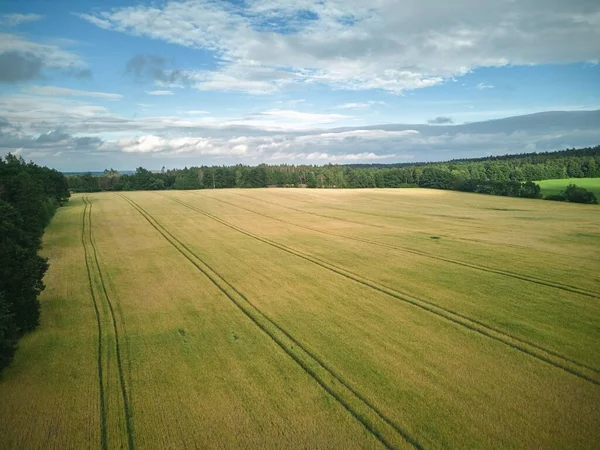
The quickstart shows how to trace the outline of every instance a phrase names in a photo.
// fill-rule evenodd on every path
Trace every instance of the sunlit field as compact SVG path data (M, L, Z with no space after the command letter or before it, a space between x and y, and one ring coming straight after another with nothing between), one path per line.
M556 179L536 181L536 184L540 185L542 193L544 196L560 194L569 184L574 184L594 193L598 199L600 196L600 178L572 178L568 179Z
M362 190L255 189L77 194L58 211L44 237L44 254L50 258L40 328L22 339L14 362L0 377L0 448L411 448L583 448L597 448L600 435L600 207L424 189Z

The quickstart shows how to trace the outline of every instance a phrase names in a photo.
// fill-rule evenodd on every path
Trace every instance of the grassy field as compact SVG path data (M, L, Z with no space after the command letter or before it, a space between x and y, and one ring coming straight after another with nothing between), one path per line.
M570 179L556 179L536 181L535 183L539 185L541 188L543 196L554 195L560 194L570 183L586 189L594 193L598 199L600 196L600 178L572 178Z
M44 238L44 252L51 262L42 299L42 326L22 340L15 361L0 379L0 448L496 448L595 448L600 436L600 207L419 189L371 190L242 189L238 190L106 193L75 196L58 212Z

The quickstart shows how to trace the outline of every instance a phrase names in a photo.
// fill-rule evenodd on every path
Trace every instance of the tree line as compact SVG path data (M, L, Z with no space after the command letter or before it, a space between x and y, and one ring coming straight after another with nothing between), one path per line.
M365 165L266 165L204 166L153 172L140 167L133 174L123 175L111 169L100 175L85 174L68 177L70 189L77 192L136 190L245 188L275 186L284 187L331 188L374 188L423 187L458 190L510 196L537 197L542 196L531 182L536 180L591 177L600 177L600 145L592 148L572 149L557 152L535 153L455 160L445 162L383 165L379 164Z
M47 259L39 255L42 235L56 209L67 201L70 195L66 177L56 170L38 166L32 162L27 163L21 158L8 154L4 159L0 157L0 370L8 365L13 358L18 339L28 332L36 328L39 323L40 307L38 296L44 288L42 279L48 267Z

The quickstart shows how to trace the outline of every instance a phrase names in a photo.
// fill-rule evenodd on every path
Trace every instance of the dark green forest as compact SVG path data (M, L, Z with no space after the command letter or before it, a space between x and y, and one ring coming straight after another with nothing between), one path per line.
M41 246L41 238L56 209L67 201L70 195L66 177L58 171L37 165L32 162L27 163L22 159L10 154L5 159L0 158L0 370L9 364L15 352L18 339L26 333L36 328L39 323L40 315L39 293L44 289L43 277L48 267L47 259L40 256L38 252Z
M376 188L421 187L519 197L541 198L540 189L532 180L600 177L600 145L592 148L572 149L557 152L535 153L455 160L444 162L406 164L372 165L271 165L247 166L243 165L227 166L205 166L153 172L140 167L131 175L120 175L117 171L106 169L102 175L85 174L68 176L70 190L77 192L182 189L250 188L272 186L285 187L329 188Z

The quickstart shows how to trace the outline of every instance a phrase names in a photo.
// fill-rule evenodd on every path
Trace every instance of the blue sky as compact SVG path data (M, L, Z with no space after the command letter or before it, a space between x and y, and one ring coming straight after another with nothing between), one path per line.
M457 0L451 3L427 0L302 0L213 1L203 0L113 2L28 0L0 3L0 155L9 152L64 170L130 169L141 165L152 168L207 164L394 162L431 160L600 144L600 131L594 132L594 116L587 128L517 128L478 135L466 133L462 124L547 111L591 111L600 109L600 4L596 1L514 0ZM391 131L372 126L385 124L408 125Z

